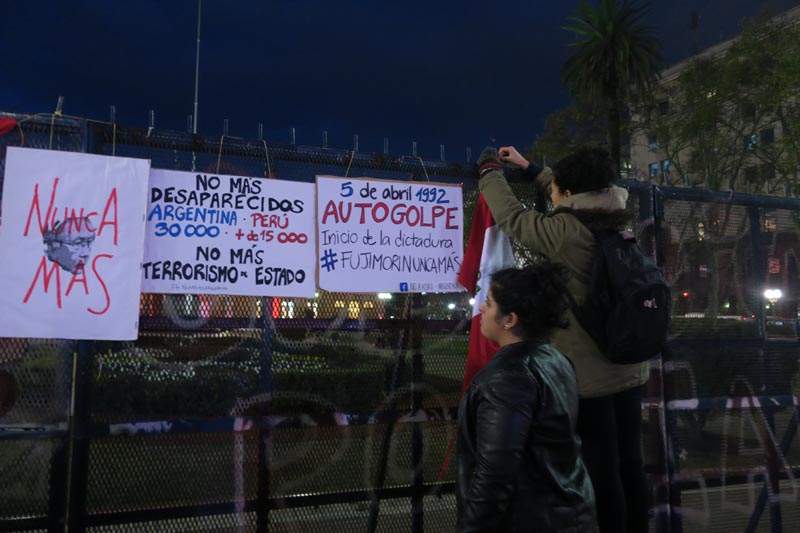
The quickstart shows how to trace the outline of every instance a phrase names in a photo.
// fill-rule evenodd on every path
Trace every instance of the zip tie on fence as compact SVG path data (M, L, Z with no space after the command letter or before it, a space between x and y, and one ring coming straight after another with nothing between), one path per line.
M348 166L345 173L345 178L348 176L349 172L350 169L354 158L355 150L352 150L351 153L351 157L349 161Z
M268 147L266 141L262 139L262 143L264 144L266 161L267 171L267 177L270 179L274 178L273 177L271 169L269 156Z
M16 124L19 130L21 139L20 146L20 147L24 147L25 145L25 140L24 133L22 128L21 121L18 120Z
M55 114L52 114L51 117L50 137L49 140L49 149L52 150L52 145L54 128Z
M221 159L221 153L225 135L221 135L218 153L218 159L216 169L216 173L219 174L219 171Z
M424 162L421 157L417 157L419 160L423 169L427 181L430 182L430 179L428 175L427 170L425 166Z
M52 144L54 129L54 125L55 117L58 116L60 117L62 114L63 96L59 96L56 108L51 116L51 123L49 145L49 149L52 150Z

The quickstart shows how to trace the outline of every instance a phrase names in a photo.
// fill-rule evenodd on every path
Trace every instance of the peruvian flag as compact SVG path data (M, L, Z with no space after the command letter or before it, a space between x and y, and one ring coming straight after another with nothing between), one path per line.
M474 298L469 347L462 389L462 393L466 391L473 377L498 351L499 346L485 338L482 334L480 328L481 315L479 307L486 298L490 276L495 272L502 269L515 266L515 260L509 238L496 224L482 194L480 194L474 213L467 244L458 281ZM457 426L451 436L438 477L438 481L443 481L447 473L457 431Z
M458 281L474 298L473 312L468 353L462 391L466 390L475 374L495 355L499 347L481 334L480 325L481 317L479 307L486 298L490 276L495 272L502 269L515 266L515 259L509 238L496 224L482 194L480 194L474 213L469 236Z

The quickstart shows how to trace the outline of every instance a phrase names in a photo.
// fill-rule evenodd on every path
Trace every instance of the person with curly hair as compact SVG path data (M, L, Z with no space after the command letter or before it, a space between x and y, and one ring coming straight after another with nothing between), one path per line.
M569 360L549 343L550 331L568 326L564 316L568 307L564 284L565 268L543 261L523 269L511 268L493 273L486 300L481 304L481 334L500 346L500 350L473 378L460 403L457 463L458 532L592 532L596 531L593 489L580 454L580 441L576 435L578 400L575 372Z
M625 189L613 185L615 176L610 155L602 149L585 147L563 158L550 168L541 168L529 162L511 145L495 150L487 147L479 159L479 188L499 227L511 238L566 268L571 275L566 288L579 306L583 304L589 293L593 260L599 247L592 232L605 229L624 230L631 221L625 210L628 194ZM643 386L649 378L648 362L622 365L610 362L569 310L569 327L554 332L552 344L571 360L575 368L580 399L577 430L582 442L583 459L590 474L597 501L597 519L601 533L643 533L648 531L648 492L641 439L642 427L641 399ZM554 209L548 213L540 213L524 207L508 185L503 172L503 163L512 163L521 168L541 192L548 192Z

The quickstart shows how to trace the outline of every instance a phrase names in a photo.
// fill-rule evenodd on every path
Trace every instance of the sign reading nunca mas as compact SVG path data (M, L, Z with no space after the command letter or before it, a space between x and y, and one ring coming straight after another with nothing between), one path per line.
M147 185L150 161L138 159L9 147L7 154L2 201L2 223L0 227L0 246L6 259L0 263L0 336L81 339L131 340L137 338Z

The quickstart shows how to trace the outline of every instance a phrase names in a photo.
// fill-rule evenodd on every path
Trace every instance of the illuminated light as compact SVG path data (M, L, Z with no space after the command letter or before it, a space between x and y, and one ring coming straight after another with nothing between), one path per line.
M455 309L456 306L455 303L449 303L447 307L448 307L449 310L451 310Z
M782 291L779 289L766 289L763 294L765 298L771 301L776 301L782 298Z
M392 299L392 294L390 293L379 293L378 296L379 299L384 300L388 300Z
M684 291L682 294L682 295L684 298L688 298L689 297L689 293L688 291Z
M475 299L474 298L470 298L469 303L470 306L474 306L475 302Z

